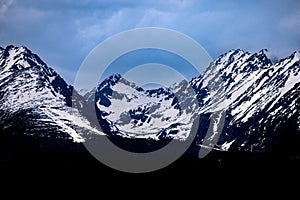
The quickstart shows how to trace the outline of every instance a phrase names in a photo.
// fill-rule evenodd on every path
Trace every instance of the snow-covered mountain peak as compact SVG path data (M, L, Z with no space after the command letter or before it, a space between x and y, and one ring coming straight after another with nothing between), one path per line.
M125 137L148 138L157 139L162 136L180 139L184 139L189 135L189 131L191 127L193 118L192 115L192 109L196 110L195 104L191 101L183 102L182 106L178 103L178 99L188 98L187 90L182 85L178 88L162 88L146 90L127 80L117 75L117 82L114 75L113 75L103 81L96 90L95 99L96 104L102 118L109 122L110 130ZM194 104L189 106L188 103Z
M75 141L82 142L87 138L93 138L80 133L102 134L93 128L87 118L94 123L98 121L103 131L107 134L130 138L142 138L159 140L163 138L185 140L189 135L195 121L199 120L199 126L197 132L197 142L206 145L208 140L213 141L215 136L221 134L217 145L213 144L215 149L223 150L238 149L253 151L264 149L273 136L273 132L280 129L284 132L287 127L292 127L291 130L299 130L299 105L300 69L299 52L295 52L290 56L272 64L264 49L256 53L251 54L240 49L231 50L219 57L211 63L203 74L189 82L185 81L174 83L171 87L146 90L127 80L119 74L113 74L105 79L83 97L79 95L72 95L73 87L69 85L52 69L45 64L40 58L25 47L9 46L0 50L0 130L9 134L16 130L24 134L39 134L46 137L65 138L71 138ZM227 114L223 130L218 125L222 117L220 113ZM77 98L78 109L71 107L73 96ZM96 111L97 120L89 117L89 112ZM210 137L204 137L208 128L211 127Z
M117 83L121 78L122 76L120 74L116 73L114 74L113 74L103 80L98 87L103 87L101 86L105 83L109 83L107 84L113 85Z
M237 50L231 50L225 53L220 56L213 62L215 64L213 65L218 65L223 63L223 65L227 65L233 62L246 54L247 54L249 53L245 53L243 50L239 49L235 49Z
M142 88L138 87L135 83L127 81L126 79L122 78L122 76L120 74L116 73L110 76L102 81L102 82L98 84L97 88L97 92L98 91L102 90L106 88L110 88L113 87L119 83L122 83L128 85L133 88L138 90L142 90Z
M300 60L300 52L299 51L295 51L295 53L294 51L292 55L295 59Z
M115 73L113 74L104 80L111 82L113 84L119 81L122 77L119 73Z
M266 52L268 52L268 49L262 49L256 54L261 55L266 55Z
M254 54L254 55L258 60L257 65L261 68L267 68L271 66L272 64L271 60L268 57L266 53L267 52L269 51L267 49L263 49L261 50L257 53Z
M243 123L247 122L250 118L256 115L264 107L259 107L254 103L259 100L259 105L268 105L275 96L279 99L294 86L295 75L289 77L289 72L283 74L277 70L268 57L265 49L253 54L238 49L232 50L222 55L213 62L210 65L203 74L187 83L174 84L170 89L174 94L168 97L169 90L160 88L152 91L137 90L135 85L118 76L118 82L112 81L108 90L98 90L97 108L101 111L101 115L110 125L111 129L122 135L130 137L136 137L131 131L138 133L143 133L144 137L155 137L156 135L151 136L152 133L169 130L175 130L179 131L174 138L179 138L184 139L188 133L187 125L181 125L191 123L191 121L185 121L187 117L192 119L195 112L199 114L207 114L219 111L226 110L233 116L232 123L238 120ZM182 101L189 102L185 109L193 111L191 112L182 111L175 97L179 94L183 94L187 97ZM277 76L284 76L288 78L286 86L279 86L275 80L275 71ZM147 112L153 105L156 108L164 108L159 111L160 114L152 116ZM187 85L191 85L195 92L196 96L191 93L186 93ZM172 114L169 118L165 118L163 113L173 108ZM167 119L171 121L163 120L158 123L150 124L147 123L156 121L161 114L161 119ZM258 99L264 96L264 90L273 91L260 100ZM280 66L287 70L289 66L283 65ZM114 75L108 81L114 80ZM198 102L192 101L197 97ZM163 103L163 107L156 106ZM164 100L173 100L168 103ZM172 127L175 123L177 128ZM232 140L227 143L233 144ZM179 133L184 133L184 137ZM285 80L278 78L277 80ZM175 115L176 118L171 118Z
M15 120L23 118L25 114L28 121L24 121L23 125L26 129L25 134L32 134L39 133L44 134L43 131L50 134L55 130L58 134L58 138L62 135L68 135L75 141L84 141L83 137L76 131L76 128L83 128L78 125L74 124L73 119L77 118L85 127L89 127L89 123L85 118L81 116L78 110L71 108L73 87L69 85L51 68L46 65L40 58L25 47L15 47L11 45L4 49L0 56L0 89L1 93L0 98L0 117L2 121L0 124L4 131L9 130L9 126L5 123L13 118ZM46 131L47 128L52 130ZM29 126L30 123L30 128L25 126Z
M31 52L30 50L23 46L19 47L16 47L12 45L9 45L4 49L0 55L0 61L1 59L0 65L2 68L5 67L5 69L2 69L2 73L10 72L14 72L22 70L25 70L25 68L30 68L35 71L42 73L41 75L45 75L44 76L45 79L46 77L51 79L51 81L57 76L59 76L53 69L49 67L41 60L39 56Z

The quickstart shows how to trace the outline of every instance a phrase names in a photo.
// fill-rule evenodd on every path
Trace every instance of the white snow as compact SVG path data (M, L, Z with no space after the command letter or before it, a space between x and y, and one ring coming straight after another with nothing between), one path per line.
M24 57L22 53L26 49L21 47L22 48L14 48L9 51L10 56L2 61L3 65L0 70L0 86L6 84L7 86L4 91L4 96L1 100L0 105L1 110L10 112L11 115L21 110L32 109L33 112L42 117L38 119L42 123L47 123L59 128L59 130L69 134L73 138L74 142L84 142L84 136L82 134L87 132L95 134L104 134L91 126L87 119L81 116L79 112L74 108L67 107L65 101L64 102L65 97L59 93L55 92L50 83L54 77L49 76L50 82L44 79L43 85L45 86L41 87L39 81L43 77L39 74L44 72L33 67L32 69L28 62L24 60ZM29 68L15 77L11 76L16 72L11 72L11 67L16 64L24 68ZM36 59L31 59L36 65L41 67L41 70L49 71L46 67L36 61ZM44 76L48 76L45 73Z
M275 99L269 109L271 109L279 100L281 98L289 91L294 87L294 85L300 81L300 73L296 74L298 75L291 74L293 75L290 75L283 88L279 88L280 95Z
M225 143L224 143L220 146L220 150L224 151L228 151L230 147L235 141L236 140L233 140L229 142L225 141Z
M158 95L153 93L150 97L147 92L141 91L137 91L135 84L125 84L122 82L118 82L117 84L111 87L113 89L113 93L109 99L111 101L111 105L107 107L101 105L99 99L97 102L97 107L102 111L104 111L109 114L103 118L107 119L111 124L111 126L117 128L121 132L122 136L144 138L152 138L157 139L157 133L163 130L171 131L168 129L172 124L179 123L181 125L171 129L174 131L178 129L179 133L175 135L175 139L183 140L188 136L192 125L191 121L193 120L192 113L188 114L183 109L181 115L179 110L174 108L174 106L171 106L173 98L165 100L165 94ZM138 109L143 109L143 112L149 109L152 111L144 113L147 118L144 123L140 119L136 125L135 120L130 118L129 110L135 110L135 115L142 114L142 111L138 111ZM182 91L184 98L189 98L189 91ZM129 120L129 122L120 121L125 114ZM125 97L121 99L115 98L121 95ZM176 90L177 86L174 84L172 89ZM126 100L130 98L130 102ZM190 105L194 108L196 106Z
M119 81L115 85L111 87L114 92L111 96L106 96L111 102L110 107L100 106L100 100L96 102L97 108L108 113L105 118L111 125L111 129L120 130L120 135L128 137L151 138L158 139L157 133L162 130L173 131L179 131L174 137L179 140L183 140L189 135L195 116L204 113L222 111L230 108L234 120L243 123L247 121L266 106L271 104L269 110L273 108L276 103L299 82L300 78L299 69L290 69L293 64L299 60L299 52L295 54L294 59L287 59L266 69L261 68L260 60L256 58L251 63L257 65L259 69L255 71L242 73L243 69L248 66L251 54L240 51L233 57L233 62L228 65L230 56L235 52L230 51L221 58L220 63L212 62L211 71L206 71L201 78L194 79L193 82L198 88L202 80L204 82L200 89L208 89L209 95L203 99L205 104L201 109L193 103L195 96L186 90L181 92L183 102L191 102L185 109L179 110L171 106L173 99L165 100L165 94L148 96L146 92L139 92L134 84L127 85L127 82ZM103 133L92 126L76 109L67 107L64 101L65 97L54 91L50 83L54 80L55 76L49 76L49 80L42 89L37 89L39 85L38 80L40 75L30 68L29 63L24 60L20 53L26 49L22 48L14 48L9 51L9 57L5 60L1 62L0 77L0 86L9 83L4 93L4 99L0 105L0 110L7 110L12 113L16 112L22 109L31 108L35 109L45 117L39 120L44 123L53 123L61 130L68 133L72 137L75 142L83 142L86 136L82 132L102 135ZM146 112L145 116L148 118L143 123L140 119L136 124L134 119L129 118L129 122L122 121L122 116L130 117L129 110L136 110L135 115L142 114L147 109L152 109L152 113ZM212 120L212 133L205 141L210 142L218 136L218 124L220 123L221 115ZM18 65L24 68L28 68L27 72L17 77L12 81L7 79L12 75L12 71L10 70L13 65ZM235 140L225 142L220 146L220 150L227 151ZM273 117L279 113L287 111L281 106L269 114ZM225 75L231 77L232 81L229 85L220 78ZM296 103L291 102L289 115L295 113ZM182 89L178 84L174 84L170 89L177 92ZM288 78L286 82L280 78L277 78L281 75ZM211 148L210 144L204 142L203 146ZM268 71L269 77L261 77ZM173 128L169 126L179 123L179 125ZM191 112L187 112L187 108L193 108ZM278 87L281 83L285 83L283 87ZM37 62L33 57L32 62ZM298 70L297 74L292 70ZM119 77L115 76L114 81ZM38 62L38 66L43 67ZM143 111L138 111L138 109L143 109Z

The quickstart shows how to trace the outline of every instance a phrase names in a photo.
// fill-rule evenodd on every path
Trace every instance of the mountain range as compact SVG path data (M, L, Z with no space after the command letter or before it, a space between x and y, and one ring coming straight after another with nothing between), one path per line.
M57 143L80 144L97 135L105 135L111 138L117 138L118 143L139 140L147 143L174 140L185 141L193 130L196 138L193 145L200 148L212 148L217 151L244 152L283 152L291 156L300 158L300 150L300 53L296 51L289 57L273 62L266 56L266 49L252 54L239 49L229 51L220 56L209 65L203 74L190 80L180 80L168 88L160 88L147 90L125 79L119 74L113 74L100 83L91 91L81 96L72 86L67 84L59 74L46 64L35 54L25 47L18 47L10 45L5 48L0 48L0 130L2 136L16 138L21 137L52 140ZM89 114L92 108L96 111L97 118L102 130L98 130L90 118ZM145 148L142 144L137 148Z

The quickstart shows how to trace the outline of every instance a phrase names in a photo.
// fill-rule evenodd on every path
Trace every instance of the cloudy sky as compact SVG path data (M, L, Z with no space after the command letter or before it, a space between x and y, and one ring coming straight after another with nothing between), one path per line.
M173 29L181 32L191 37L201 44L213 58L231 49L240 48L253 53L267 47L270 54L279 57L286 57L296 50L300 50L300 3L296 0L237 1L229 0L220 1L212 0L166 0L162 1L148 0L32 0L0 0L0 46L4 47L10 44L19 45L24 45L39 55L47 63L59 72L68 82L72 83L77 70L88 53L98 44L110 36L123 31L135 28L153 26Z

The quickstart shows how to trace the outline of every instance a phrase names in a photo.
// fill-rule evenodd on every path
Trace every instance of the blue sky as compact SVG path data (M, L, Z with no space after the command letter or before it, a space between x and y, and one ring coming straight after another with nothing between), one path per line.
M255 52L267 47L271 56L284 57L289 55L296 50L300 50L300 3L296 0L239 1L227 0L222 1L210 0L167 0L163 1L145 0L75 0L0 0L0 45L4 47L10 44L19 45L24 45L39 55L45 62L56 70L71 84L80 65L89 52L98 44L110 36L129 29L152 26L168 28L181 32L193 38L205 48L213 59L231 49L240 48L250 52Z

